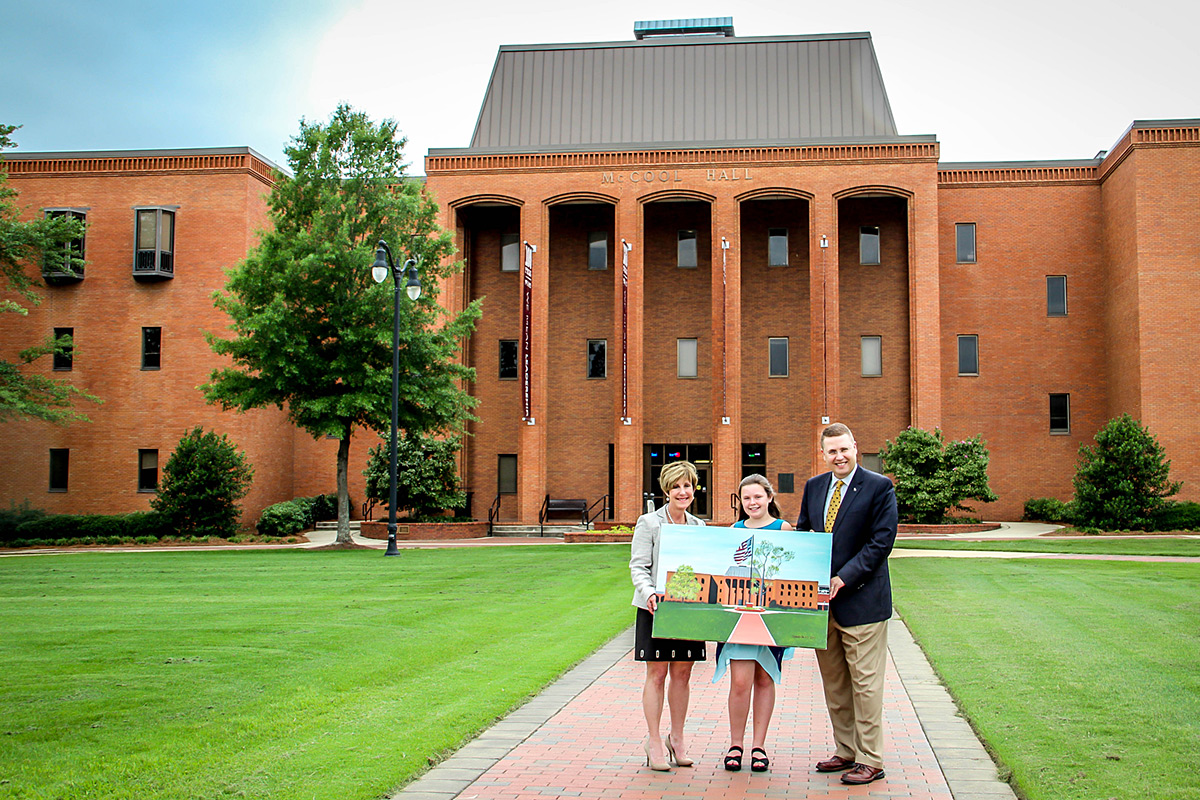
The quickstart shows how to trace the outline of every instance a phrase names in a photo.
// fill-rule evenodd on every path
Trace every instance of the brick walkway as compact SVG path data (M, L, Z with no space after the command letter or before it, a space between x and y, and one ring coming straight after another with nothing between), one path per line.
M688 719L689 750L697 766L660 773L645 767L640 695L645 668L631 659L632 631L628 630L532 700L392 798L396 800L550 800L554 798L688 800L704 798L802 798L828 800L865 797L901 800L946 800L1014 798L1009 786L997 780L994 765L950 701L901 621L893 619L885 700L885 779L861 788L840 783L840 774L818 774L812 766L834 751L814 656L802 649L785 665L767 749L772 760L769 773L751 773L747 757L740 773L725 772L720 761L728 745L726 710L728 679L712 685L713 663L699 664L693 674L691 706Z

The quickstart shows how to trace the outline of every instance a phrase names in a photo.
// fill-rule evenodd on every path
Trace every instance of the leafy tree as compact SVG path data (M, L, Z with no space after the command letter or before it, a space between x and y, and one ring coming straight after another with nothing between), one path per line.
M183 535L229 538L237 533L241 509L238 503L249 492L254 472L244 456L227 436L205 431L198 426L182 436L163 469L163 476L156 495L149 505L162 516L165 525Z
M7 173L0 155L0 290L7 295L0 298L0 313L28 314L28 306L40 303L29 265L50 257L63 271L73 271L84 264L69 247L72 240L83 236L84 225L79 221L68 217L43 217L24 222L20 221L16 190L8 185ZM86 421L87 417L72 407L76 398L99 402L97 398L65 380L56 380L21 369L44 356L69 351L73 345L70 336L51 338L18 352L16 362L0 358L0 423L15 418L34 418L61 424L77 419ZM9 136L17 127L0 124L0 152L13 145Z
M443 509L463 507L467 496L460 488L456 457L462 443L459 436L440 438L416 432L408 432L397 438L397 509L409 509L415 516L430 516L440 513ZM363 473L366 478L366 493L368 498L385 503L389 500L390 486L389 438L370 450L367 467Z
M701 584L692 567L687 565L680 565L675 571L666 587L668 595L681 600L694 600L699 599Z
M337 454L338 542L350 542L348 470L351 437L356 427L384 431L391 422L393 282L374 283L370 271L376 243L382 238L421 262L423 293L417 302L400 302L400 428L410 432L452 431L467 418L473 401L461 385L474 374L458 362L457 352L480 314L477 302L453 316L437 305L438 282L460 266L443 264L453 252L450 236L436 226L437 207L418 182L404 178L403 144L394 121L373 124L365 115L342 104L325 124L300 122L300 132L285 151L293 176L279 175L269 199L273 229L262 233L260 242L230 274L225 293L216 295L215 303L230 316L233 339L208 336L214 352L231 357L233 366L215 370L203 390L209 402L240 410L270 406L285 408L291 421L317 438L330 435L340 439Z
M1080 445L1080 462L1074 479L1076 520L1081 526L1109 530L1154 529L1155 519L1169 504L1167 498L1177 493L1182 483L1170 480L1170 461L1155 437L1137 420L1126 413L1109 421L1094 437L1095 445Z
M880 454L887 472L894 477L898 511L903 520L918 523L936 524L943 521L951 510L972 511L963 501L993 502L998 498L990 489L987 474L989 455L986 445L979 435L971 438L947 443L939 428L932 432L911 427L897 435L895 441L887 441Z

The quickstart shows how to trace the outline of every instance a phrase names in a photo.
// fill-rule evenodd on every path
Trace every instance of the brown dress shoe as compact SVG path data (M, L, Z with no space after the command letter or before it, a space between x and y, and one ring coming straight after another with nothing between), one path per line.
M884 778L885 774L883 768L876 768L861 764L857 764L853 770L841 776L841 782L852 785L859 785L868 784L876 780Z
M852 759L846 759L834 754L830 759L816 763L816 769L820 772L835 772L849 769L856 766L856 762Z

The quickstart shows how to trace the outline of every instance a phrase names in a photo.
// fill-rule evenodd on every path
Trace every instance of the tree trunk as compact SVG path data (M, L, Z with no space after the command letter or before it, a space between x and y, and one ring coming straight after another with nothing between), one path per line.
M352 537L349 524L350 510L348 487L348 468L351 426L347 425L339 442L337 457L337 476L338 510L336 544L352 544Z

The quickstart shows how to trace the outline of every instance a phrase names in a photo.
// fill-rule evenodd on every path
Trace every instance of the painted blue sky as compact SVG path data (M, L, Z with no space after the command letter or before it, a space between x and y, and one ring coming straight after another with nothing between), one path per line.
M688 526L667 524L662 526L659 560L659 590L664 591L667 571L686 563L698 573L722 575L734 564L733 554L745 539L754 534L756 547L765 539L794 553L794 559L784 563L777 577L810 580L816 580L823 585L828 585L829 580L831 536L826 533L787 531L755 531L750 529L712 526Z
M250 146L277 164L300 119L324 120L340 100L401 125L418 175L429 147L462 147L470 139L498 46L503 44L630 40L634 20L733 15L738 36L871 31L900 133L938 135L944 161L1090 158L1115 142L1134 119L1200 118L1200 100L1192 55L1200 5L1151 0L1132 5L1111 0L1012 0L1003 4L874 0L820 6L785 0L741 0L736 4L671 0L611 0L599 6L534 0L509 4L466 0L451 4L392 0L212 0L206 3L155 3L124 0L0 0L4 45L0 50L0 122L24 125L14 136L22 151L55 151Z

